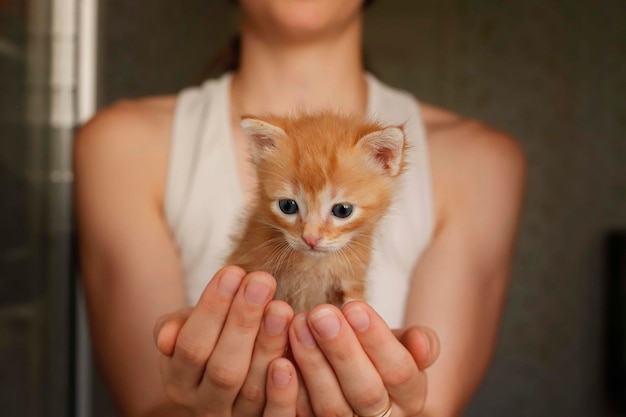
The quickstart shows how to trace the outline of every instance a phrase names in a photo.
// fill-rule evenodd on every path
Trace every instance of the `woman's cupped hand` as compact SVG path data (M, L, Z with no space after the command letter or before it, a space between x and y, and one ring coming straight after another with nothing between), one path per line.
M378 314L366 303L355 301L346 304L341 310L331 305L322 305L294 317L292 309L284 302L272 299L276 286L275 278L264 272L245 273L241 268L229 266L220 270L208 284L195 307L183 309L160 318L155 326L155 340L161 355L161 373L165 390L170 399L198 416L270 416L274 417L341 416L418 416L424 405L427 389L425 369L435 361L439 352L439 344L436 334L428 328L413 327L400 331L392 331ZM384 414L390 406L393 414Z

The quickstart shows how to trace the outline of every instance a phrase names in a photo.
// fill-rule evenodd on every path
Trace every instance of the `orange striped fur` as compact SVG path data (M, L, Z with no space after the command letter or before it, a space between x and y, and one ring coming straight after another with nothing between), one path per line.
M387 126L353 116L342 116L327 111L288 117L267 116L263 117L246 116L242 120L242 127L250 139L251 149L259 183L254 203L245 216L227 263L239 265L247 271L261 270L269 272L277 279L278 287L275 298L288 302L296 312L307 311L318 304L329 303L341 306L347 299L363 299L366 285L365 278L371 255L374 231L391 204L398 179L405 168L407 144L402 126ZM336 204L353 206L352 213L345 219L332 214ZM298 206L297 212L288 215L280 209L280 200L293 200Z

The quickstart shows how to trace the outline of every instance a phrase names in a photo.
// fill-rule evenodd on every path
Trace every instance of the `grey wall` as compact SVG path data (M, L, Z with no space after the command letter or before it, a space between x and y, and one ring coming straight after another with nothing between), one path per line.
M528 193L514 270L498 348L486 381L467 412L467 416L616 416L607 406L602 383L604 315L602 253L603 236L610 227L626 227L626 108L622 98L626 92L624 58L626 51L626 8L621 0L518 1L496 0L380 0L367 12L365 44L374 70L386 82L412 91L418 98L485 121L516 136L527 153L529 165ZM102 102L107 103L119 97L171 92L194 82L213 53L230 35L233 14L226 1L186 0L183 8L178 1L172 1L104 0Z
M117 99L175 92L188 85L199 83L206 67L217 50L228 41L235 26L235 8L231 6L229 1L185 0L184 4L175 0L162 0L157 3L149 0L101 0L100 103L107 104Z

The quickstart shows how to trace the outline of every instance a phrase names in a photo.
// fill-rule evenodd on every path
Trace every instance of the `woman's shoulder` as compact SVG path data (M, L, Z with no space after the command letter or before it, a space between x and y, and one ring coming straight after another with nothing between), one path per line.
M162 140L171 126L176 100L176 96L160 96L146 98L118 101L98 112L78 130L77 137L81 142L90 141L105 141L111 143L133 140L140 142L146 140Z
M480 121L464 117L444 109L428 104L420 103L420 108L430 145L435 151L446 150L445 154L451 157L476 157L483 156L488 157L497 154L504 158L523 159L523 152L516 139L508 133L494 128Z
M526 173L526 163L524 153L517 140L510 134L494 128L480 121L463 117L446 110L428 104L420 103L420 108L427 136L439 223L444 216L440 214L452 207L462 207L461 200L465 203L480 200L518 198L522 192Z
M77 130L74 143L74 164L76 175L89 178L107 177L114 178L121 182L127 182L134 178L143 177L142 186L150 188L151 192L163 194L171 137L171 130L176 99L175 95L146 98L119 101L101 110Z

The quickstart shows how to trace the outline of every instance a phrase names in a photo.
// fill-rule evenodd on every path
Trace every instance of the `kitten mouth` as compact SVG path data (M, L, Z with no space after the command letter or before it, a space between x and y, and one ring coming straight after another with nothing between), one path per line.
M315 257L319 257L324 256L331 252L323 248L315 247L313 248L307 247L302 251L307 255Z

